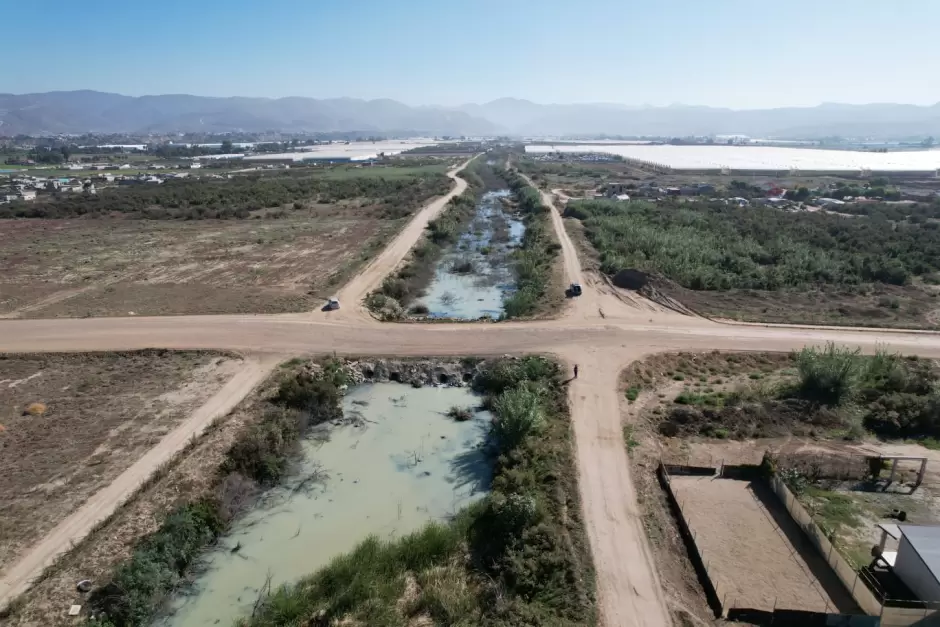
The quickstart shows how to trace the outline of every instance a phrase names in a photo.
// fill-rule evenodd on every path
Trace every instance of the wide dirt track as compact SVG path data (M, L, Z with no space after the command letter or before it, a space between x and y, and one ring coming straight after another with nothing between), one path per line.
M722 324L677 313L612 289L597 277L584 276L560 215L553 210L553 222L562 243L567 280L583 283L585 295L571 301L561 318L547 321L467 324L385 324L374 321L362 307L362 298L398 265L421 234L426 223L442 209L449 197L461 192L465 186L460 178L451 194L425 207L381 255L340 292L341 311L298 314L0 321L0 352L129 350L148 347L225 349L255 354L298 355L333 351L340 355L490 355L536 353L553 354L570 365L579 364L581 377L570 382L569 395L576 441L580 491L596 573L601 622L607 626L665 626L671 623L641 522L621 430L617 384L619 372L630 363L651 353L681 350L732 350L787 351L830 341L872 352L879 346L909 354L940 357L940 334L874 330ZM68 549L42 542L36 550ZM5 573L0 585L18 583L6 580L11 571ZM61 545L62 536L46 540Z

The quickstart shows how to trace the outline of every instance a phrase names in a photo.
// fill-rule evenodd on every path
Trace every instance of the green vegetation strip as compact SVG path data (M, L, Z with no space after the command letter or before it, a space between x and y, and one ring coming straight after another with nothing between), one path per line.
M522 239L520 248L514 252L514 269L517 281L517 290L504 303L504 317L508 319L533 315L545 299L551 282L552 266L562 246L553 239L549 213L550 209L543 204L539 192L517 174L504 170L501 175L509 184L513 197L524 217L526 229Z
M487 395L486 404L496 414L491 433L498 449L492 493L485 500L459 513L451 523L431 524L415 534L390 542L371 537L315 574L277 590L260 600L253 615L241 621L243 627L322 625L345 623L374 627L410 625L423 618L439 625L490 626L546 625L559 626L592 625L596 623L592 567L586 545L574 471L572 436L559 367L546 359L533 357L517 360L501 360L487 364L474 382L475 388Z
M393 168L382 168L379 172L364 168L342 175L331 173L325 176L306 170L238 175L226 180L199 178L168 180L161 184L150 183L103 188L95 195L76 193L43 195L32 201L18 201L0 207L0 218L67 218L83 216L107 216L115 212L143 219L242 219L250 217L255 210L270 209L280 210L273 217L284 217L290 209L302 209L307 202L332 204L345 200L364 200L378 205L378 216L384 219L398 219L406 216L428 198L446 193L451 184L450 179L440 172L408 169L408 174L399 173Z
M602 270L610 275L628 267L662 275L692 290L726 290L735 288L769 290L806 287L823 284L849 286L870 283L904 285L917 276L936 283L940 278L940 202L918 209L918 214L898 215L901 210L894 205L890 221L885 214L874 212L866 218L849 219L824 212L793 213L771 208L730 206L714 201L684 202L664 199L659 202L572 201L565 214L583 221L588 238L601 255Z

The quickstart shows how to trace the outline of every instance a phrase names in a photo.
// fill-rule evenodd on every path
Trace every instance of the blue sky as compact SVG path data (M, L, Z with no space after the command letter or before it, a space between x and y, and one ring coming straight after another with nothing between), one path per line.
M22 93L54 90L93 89L127 94L186 93L215 96L283 96L391 98L411 104L460 104L510 96L542 102L610 102L661 105L677 103L748 108L813 105L823 102L901 102L931 105L940 100L940 0L649 0L472 0L161 0L157 2L0 0L0 14L4 22L4 60L0 68L0 92Z

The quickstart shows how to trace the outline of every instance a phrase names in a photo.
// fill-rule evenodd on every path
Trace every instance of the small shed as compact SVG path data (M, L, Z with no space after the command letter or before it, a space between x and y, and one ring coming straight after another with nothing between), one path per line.
M899 525L901 536L894 565L894 572L917 596L920 601L940 602L940 526Z

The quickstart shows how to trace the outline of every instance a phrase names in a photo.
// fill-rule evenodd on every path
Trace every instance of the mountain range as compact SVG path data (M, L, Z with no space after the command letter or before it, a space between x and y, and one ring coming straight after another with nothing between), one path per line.
M322 99L292 97L275 99L236 97L223 98L180 95L131 96L84 90L15 95L0 93L0 135L30 134L136 133L261 131L308 132L351 131L392 135L459 135L584 136L609 135L632 136L746 135L755 137L814 138L829 136L866 137L883 139L940 136L940 104L924 106L885 103L862 105L827 103L815 107L744 110L698 106L636 107L613 104L542 104L507 97L482 104L469 104L457 107L409 106L390 99L366 100L348 98Z

